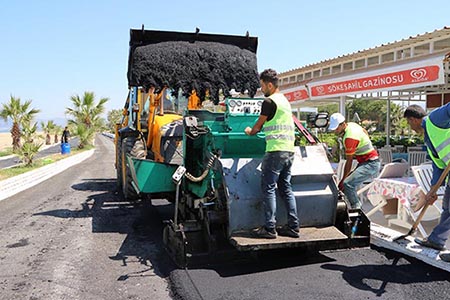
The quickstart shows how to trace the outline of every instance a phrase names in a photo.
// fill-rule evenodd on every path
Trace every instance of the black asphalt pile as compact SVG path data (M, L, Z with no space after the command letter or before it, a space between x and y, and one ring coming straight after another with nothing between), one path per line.
M203 101L205 93L208 88L213 99L218 99L219 90L220 88L227 97L231 89L241 92L248 91L249 96L253 97L259 85L256 54L248 50L244 50L236 46L214 42L161 42L161 43L138 47L134 51L130 62L128 78L130 86L142 86L147 88L154 86L157 90L165 86L172 88L176 92L181 88L187 97L194 88Z

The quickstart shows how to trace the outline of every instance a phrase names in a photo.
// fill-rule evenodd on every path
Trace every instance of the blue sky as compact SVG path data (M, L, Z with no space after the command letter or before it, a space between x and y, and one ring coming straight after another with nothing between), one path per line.
M202 1L198 0L146 1L121 1L85 0L69 1L53 0L28 1L18 0L11 1L1 0L0 5L0 104L9 101L10 95L26 100L32 100L33 107L41 109L40 119L62 118L66 107L70 106L70 96L92 90L98 99L108 96L107 110L122 108L127 94L127 69L129 28L140 28L143 23L147 29L193 32L197 26L205 33L244 35L247 30L259 39L257 56L259 71L270 67L282 72L320 61L443 28L450 25L448 0L396 0L305 1L301 0L255 1Z

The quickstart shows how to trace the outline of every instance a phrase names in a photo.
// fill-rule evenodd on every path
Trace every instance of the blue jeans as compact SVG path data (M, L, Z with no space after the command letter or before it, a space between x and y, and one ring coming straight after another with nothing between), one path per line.
M344 179L344 193L349 201L352 208L361 208L361 203L358 197L357 192L357 188L365 181L371 178L378 176L380 169L381 164L379 160L374 160L358 164L356 168L348 177Z
M434 228L428 239L440 245L444 246L447 240L450 235L450 204L449 206L450 198L450 185L449 187L450 182L448 182L445 191L442 203L442 207L443 211L442 211L439 224Z
M262 191L264 198L265 218L266 228L270 230L275 229L276 225L276 190L277 188L282 199L285 201L288 214L288 226L295 229L299 228L299 223L297 214L296 201L292 189L290 181L291 177L291 169L294 158L294 152L278 151L275 152L266 152L262 162L262 174L261 181Z

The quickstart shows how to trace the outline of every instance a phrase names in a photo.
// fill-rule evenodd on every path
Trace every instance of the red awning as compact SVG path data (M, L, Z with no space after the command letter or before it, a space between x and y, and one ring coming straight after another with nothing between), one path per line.
M444 84L444 71L443 60L445 55L441 53L415 59L407 63L401 62L393 63L387 66L381 68L365 69L346 75L326 76L328 77L314 79L308 83L309 93L312 100L339 96L382 91L400 90L426 86Z
M309 93L306 87L307 86L302 86L298 87L297 85L297 87L285 90L282 91L282 92L288 100L289 102L294 103L307 100L309 99Z

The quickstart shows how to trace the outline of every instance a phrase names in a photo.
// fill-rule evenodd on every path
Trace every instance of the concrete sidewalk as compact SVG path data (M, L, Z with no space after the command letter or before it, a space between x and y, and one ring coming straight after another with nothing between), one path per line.
M54 176L72 166L81 162L90 157L94 153L95 149L93 149L74 155L70 156L61 160L55 162L34 170L0 181L0 201L12 196L16 194L42 182Z

